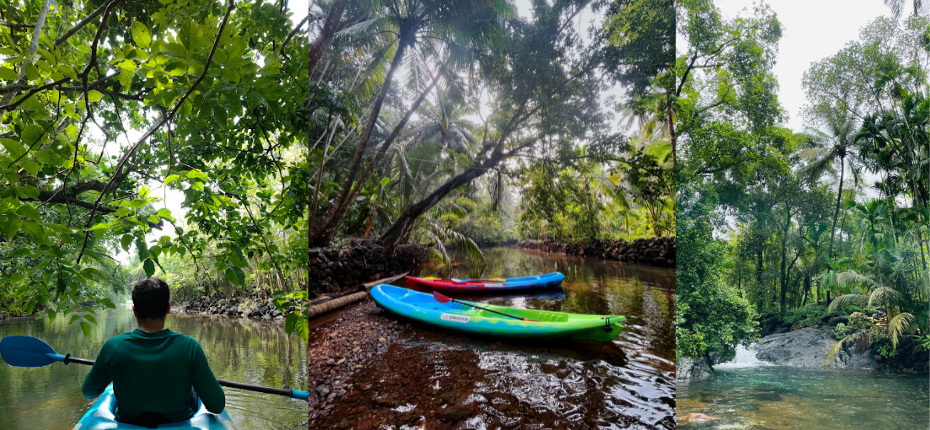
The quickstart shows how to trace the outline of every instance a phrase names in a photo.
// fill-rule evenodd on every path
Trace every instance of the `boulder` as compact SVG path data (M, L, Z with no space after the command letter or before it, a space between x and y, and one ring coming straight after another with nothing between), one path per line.
M828 352L837 341L834 336L832 330L821 328L809 327L799 330L770 335L762 338L756 349L758 359L777 365L806 368L822 368ZM861 353L856 352L854 345L844 345L843 349L838 353L829 365L830 368L849 369L876 369L878 364L874 357L875 353L869 349Z
M709 362L707 357L697 359L693 358L684 357L679 359L676 365L676 380L681 381L687 381L693 379L703 379L714 375L714 371Z

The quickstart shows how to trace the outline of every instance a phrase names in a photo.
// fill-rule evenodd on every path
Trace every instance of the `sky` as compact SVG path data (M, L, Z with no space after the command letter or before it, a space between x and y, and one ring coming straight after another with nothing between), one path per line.
M773 69L780 85L778 94L781 104L790 116L788 126L795 131L804 131L805 124L801 116L801 110L808 103L802 85L802 77L812 63L834 54L844 47L847 43L857 39L860 29L880 15L892 16L882 0L772 0L766 2L775 12L783 27L783 35L780 41L777 61ZM716 0L716 5L727 18L750 15L755 2L748 0ZM910 8L906 8L905 13L910 13Z

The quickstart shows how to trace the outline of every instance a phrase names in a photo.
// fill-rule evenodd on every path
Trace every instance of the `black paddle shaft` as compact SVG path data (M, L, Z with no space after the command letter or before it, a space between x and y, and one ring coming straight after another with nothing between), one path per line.
M218 379L218 383L222 386L253 391L286 396L291 398L292 392L291 390L268 387ZM93 365L95 361L93 360L78 358L72 358L69 353L64 360L64 364L75 363L87 365Z
M525 318L507 314L502 312L496 311L479 306L468 303L463 302L450 298L451 301L480 309L486 311L491 312L502 315L512 318L520 320L525 320Z

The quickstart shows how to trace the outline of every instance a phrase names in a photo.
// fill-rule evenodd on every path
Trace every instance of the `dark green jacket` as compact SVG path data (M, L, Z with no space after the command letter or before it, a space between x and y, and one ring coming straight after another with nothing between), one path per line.
M191 418L196 411L192 406L191 395L192 386L209 412L221 413L225 406L224 392L212 372L200 344L194 338L166 329L152 333L137 329L107 340L83 383L83 394L88 398L94 398L100 395L112 381L117 404L117 420L127 422L150 420L152 416L163 416L166 422L182 421Z

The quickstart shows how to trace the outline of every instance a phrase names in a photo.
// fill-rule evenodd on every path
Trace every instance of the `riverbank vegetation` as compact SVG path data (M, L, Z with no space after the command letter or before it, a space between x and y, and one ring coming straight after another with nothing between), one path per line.
M720 363L733 357L735 346L758 337L760 320L765 332L822 324L836 326L841 319L856 320L856 329L842 329L842 339L831 353L852 340L877 350L884 357L893 357L905 337L912 348L927 336L930 251L928 165L930 161L930 66L930 21L925 17L878 18L862 29L859 38L838 52L811 65L802 82L809 101L803 113L809 128L795 131L784 126L786 116L777 98L778 83L771 69L783 27L765 4L736 19L724 19L711 1L699 0L679 3L679 30L687 43L678 45L678 130L680 142L678 164L678 237L682 245L678 273L678 357L702 357L713 352Z
M0 226L0 310L30 313L39 305L49 317L78 310L92 310L84 303L113 304L106 296L123 291L137 279L128 279L132 266L139 265L144 276L158 275L168 279L181 297L234 288L242 292L281 291L286 295L300 290L307 279L296 274L306 265L307 146L307 21L294 22L285 2L228 0L224 2L78 1L66 5L52 1L14 2L3 7L4 25L0 30L0 144ZM94 314L81 312L70 319L88 330Z
M386 4L341 0L311 12L320 19L314 24L310 51L310 210L308 247L340 246L352 238L367 237L390 250L403 243L432 244L443 255L447 245L464 246L475 259L482 259L478 245L511 242L521 238L554 237L566 240L670 232L673 224L672 206L670 124L672 113L668 90L674 23L671 1L599 1L535 2L521 17L513 3L502 1L404 1ZM630 113L633 126L620 125L616 109ZM621 98L602 96L613 88Z

